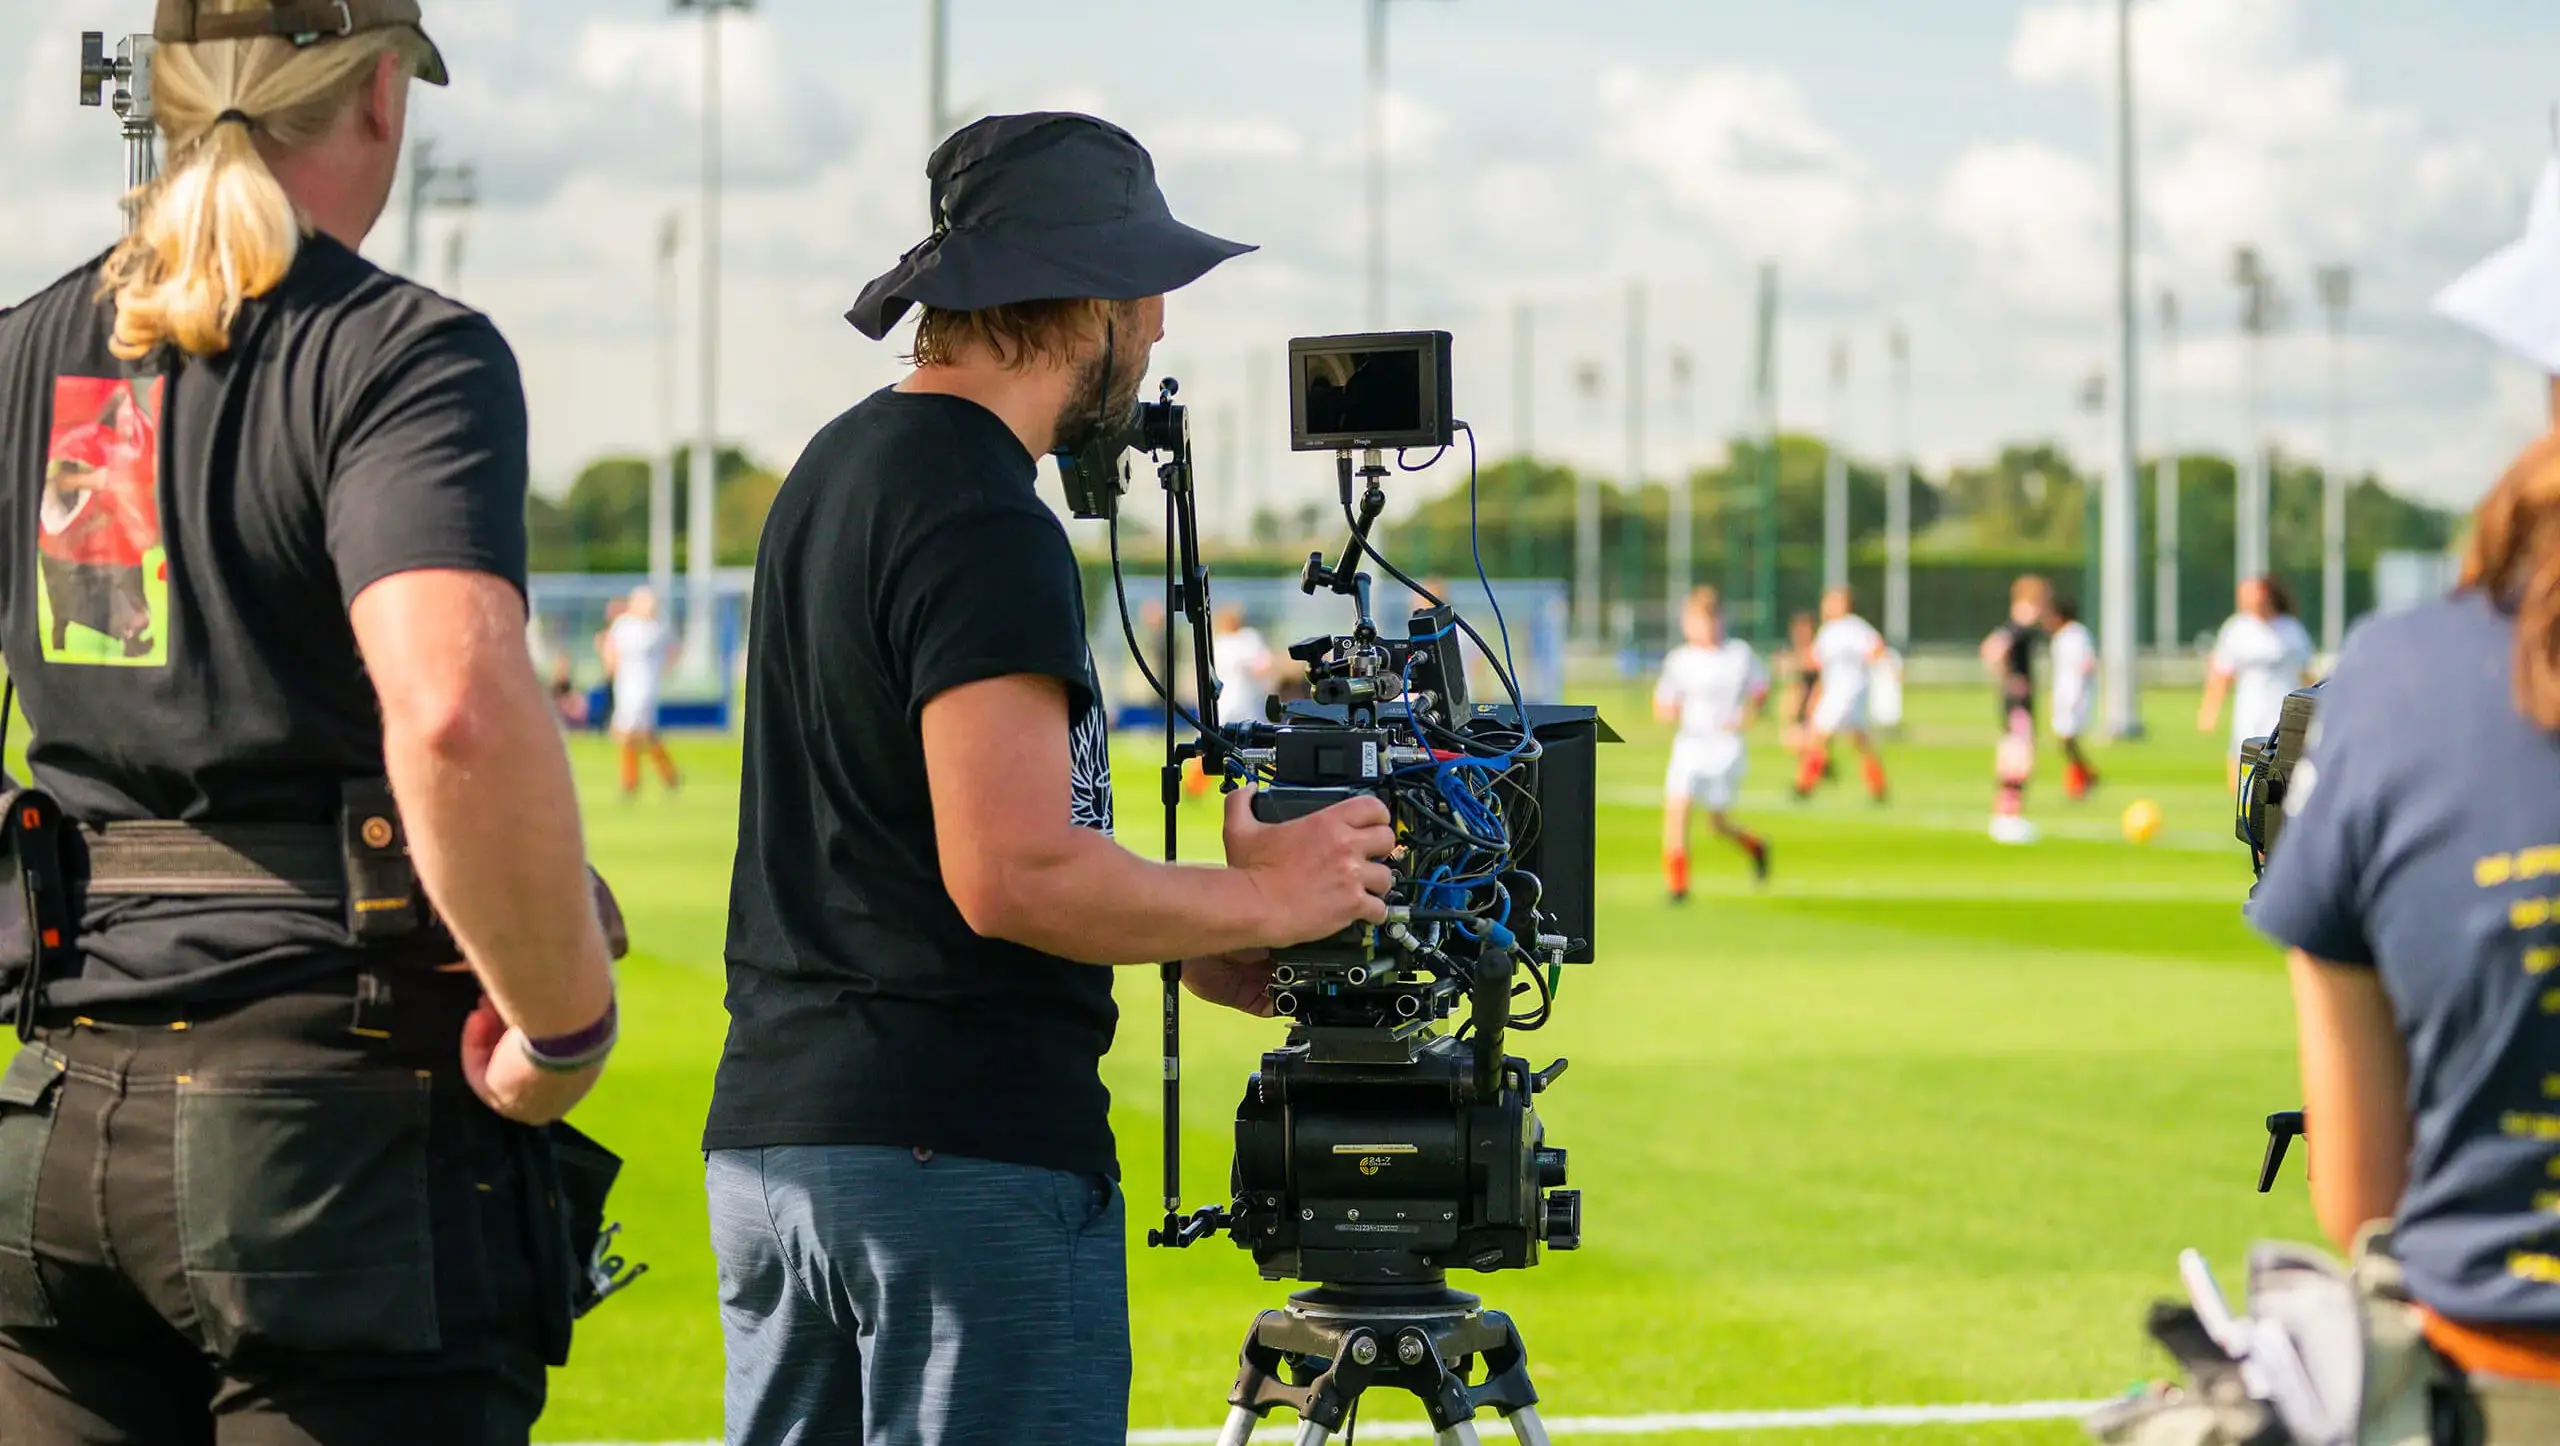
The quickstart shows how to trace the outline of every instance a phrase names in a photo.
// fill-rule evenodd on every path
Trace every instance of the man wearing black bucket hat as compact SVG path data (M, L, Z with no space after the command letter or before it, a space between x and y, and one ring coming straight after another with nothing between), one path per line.
M1077 447L1129 417L1170 293L1244 250L1174 220L1143 148L1123 130L1081 115L1032 114L981 120L948 140L929 161L934 233L864 291L849 320L874 340L920 306L908 379L863 401L815 437L777 498L762 542L752 617L745 773L726 950L732 1023L704 1139L726 1343L728 1441L1121 1443L1129 1373L1123 1215L1100 1063L1116 1024L1109 965L1189 957L1186 981L1205 998L1266 1013L1262 950L1383 918L1391 828L1373 799L1272 828L1230 799L1224 870L1148 863L1114 843L1107 727L1087 643L1081 578L1063 527L1034 493L1035 457Z

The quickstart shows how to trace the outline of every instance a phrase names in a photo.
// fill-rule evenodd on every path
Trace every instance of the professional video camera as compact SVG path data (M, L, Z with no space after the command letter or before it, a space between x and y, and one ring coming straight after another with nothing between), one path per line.
M2235 802L2235 835L2250 849L2254 880L2262 878L2285 823L2290 785L2313 736L2323 683L2293 691L2284 700L2274 734L2243 740L2240 753L2241 777ZM2261 1194L2271 1191L2293 1139L2305 1134L2304 1113L2295 1110L2275 1112L2266 1117L2267 1140L2257 1188Z
M1148 675L1167 705L1167 857L1185 762L1257 791L1252 807L1266 823L1299 818L1365 793L1387 804L1401 842L1387 921L1276 951L1270 995L1289 1032L1249 1081L1238 1112L1231 1203L1184 1212L1179 1201L1179 965L1165 965L1166 1216L1149 1243L1181 1248L1222 1230L1251 1253L1265 1277L1315 1283L1253 1327L1222 1442L1242 1443L1266 1411L1285 1405L1303 1418L1302 1443L1340 1430L1368 1385L1392 1384L1422 1398L1438 1431L1457 1432L1484 1406L1502 1413L1524 1442L1545 1440L1516 1327L1445 1284L1447 1270L1521 1268L1580 1242L1580 1199L1566 1184L1566 1153L1547 1145L1532 1101L1566 1070L1563 1059L1536 1070L1504 1046L1550 1019L1563 966L1593 958L1596 745L1616 739L1592 708L1527 705L1498 651L1447 602L1399 571L1371 543L1393 452L1454 444L1450 335L1422 332L1302 339L1290 343L1293 450L1334 452L1349 540L1337 562L1311 555L1300 586L1350 601L1351 627L1292 645L1312 694L1261 719L1221 724L1210 652L1208 578L1198 559L1186 419L1170 380L1122 431L1060 464L1077 515L1115 520L1130 449L1157 454L1167 497L1165 676ZM1423 600L1396 637L1378 624L1367 561ZM1174 616L1191 630L1198 711L1188 715L1170 688ZM1465 648L1471 642L1501 682L1503 702L1471 700ZM1145 667L1128 615L1115 526L1112 552L1124 632Z

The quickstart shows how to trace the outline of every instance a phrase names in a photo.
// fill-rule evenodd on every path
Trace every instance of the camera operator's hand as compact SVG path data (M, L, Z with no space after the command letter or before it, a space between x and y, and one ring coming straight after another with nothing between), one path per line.
M1272 967L1270 951L1256 949L1184 960L1181 977L1185 987L1199 999L1259 1017L1273 1017L1276 1013L1270 993Z
M600 1077L602 1065L572 1074L556 1074L534 1067L519 1032L506 1025L493 1002L485 998L465 1022L460 1043L464 1078L475 1094L500 1116L523 1125L543 1126L563 1118L585 1097Z
M1263 824L1251 814L1252 790L1238 790L1227 797L1224 839L1228 864L1246 875L1262 898L1267 944L1277 947L1323 938L1358 922L1382 923L1387 915L1383 897L1393 886L1393 873L1380 861L1395 852L1397 842L1387 805L1375 797L1362 795L1301 819L1281 824Z

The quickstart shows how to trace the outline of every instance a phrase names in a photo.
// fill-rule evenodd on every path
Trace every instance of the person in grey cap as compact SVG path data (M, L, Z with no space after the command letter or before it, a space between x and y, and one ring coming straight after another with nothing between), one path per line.
M1393 837L1385 807L1365 798L1284 826L1257 824L1242 793L1228 799L1225 869L1149 863L1115 843L1107 720L1088 647L1083 585L1065 530L1034 492L1035 460L1126 425L1171 293L1243 250L1173 219L1143 148L1123 130L1079 114L986 118L951 137L929 160L934 233L864 291L848 319L876 340L914 307L911 375L856 405L812 440L771 509L755 577L741 814L726 947L730 1028L704 1139L727 1361L729 1442L1120 1444L1130 1377L1123 1208L1101 1064L1116 1023L1110 966L1182 958L1194 993L1256 1014L1268 1013L1265 950L1383 918Z
M516 361L488 319L365 261L357 249L384 212L398 170L412 80L446 78L414 0L161 0L153 81L167 163L121 244L0 316L0 651L28 724L32 784L1 808L19 853L0 920L0 1008L27 1044L0 1072L0 1440L18 1446L239 1442L443 1446L525 1443L565 1350L578 1281L547 1127L592 1089L616 1034L608 929L590 893L568 760L525 647L527 413ZM65 869L41 867L39 796L59 802Z

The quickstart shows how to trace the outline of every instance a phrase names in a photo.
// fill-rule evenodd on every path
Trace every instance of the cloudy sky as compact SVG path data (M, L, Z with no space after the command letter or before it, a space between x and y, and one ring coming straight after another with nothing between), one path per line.
M2107 354L2113 229L2106 124L2114 7L2077 0L1399 0L1393 7L1391 322L1456 331L1461 411L1503 452L1530 426L1538 447L1614 473L1625 466L1629 287L1643 285L1648 467L1708 452L1743 419L1754 271L1765 258L1781 270L1784 415L1804 427L1831 419L1830 353L1845 343L1850 371L1842 427L1868 451L1893 441L1884 336L1898 322L1912 339L1911 445L1933 463L2030 436L2096 445L2073 394ZM2345 362L2351 456L2436 499L2468 502L2537 421L2537 380L2428 315L2433 290L2514 231L2551 138L2560 9L2543 0L2138 0L2145 326L2165 288L2182 306L2175 366L2155 343L2145 381L2146 431L2229 448L2245 434L2231 249L2258 245L2291 299L2287 330L2267 348L2269 425L2304 452L2328 448L2327 356L2313 268L2352 265L2358 284ZM1362 0L953 0L953 102L967 111L1084 108L1125 123L1154 149L1179 212L1263 248L1177 299L1160 364L1184 379L1229 522L1250 497L1303 494L1329 469L1272 449L1285 432L1276 361L1287 336L1361 325ZM480 172L455 292L496 316L526 362L541 482L560 487L595 453L647 446L660 431L656 238L669 213L696 240L702 27L647 0L428 0L457 83L414 107L413 131ZM728 25L729 207L722 431L779 464L821 423L898 369L838 318L861 285L923 231L923 0L764 0ZM78 31L136 24L142 0L0 0L0 299L31 291L112 239L120 158L113 121L72 105ZM685 354L675 424L693 429L694 265L687 251L678 298ZM1515 406L1513 315L1532 314L1531 417ZM442 286L452 219L428 219L425 274ZM403 232L396 210L367 249L396 266Z

